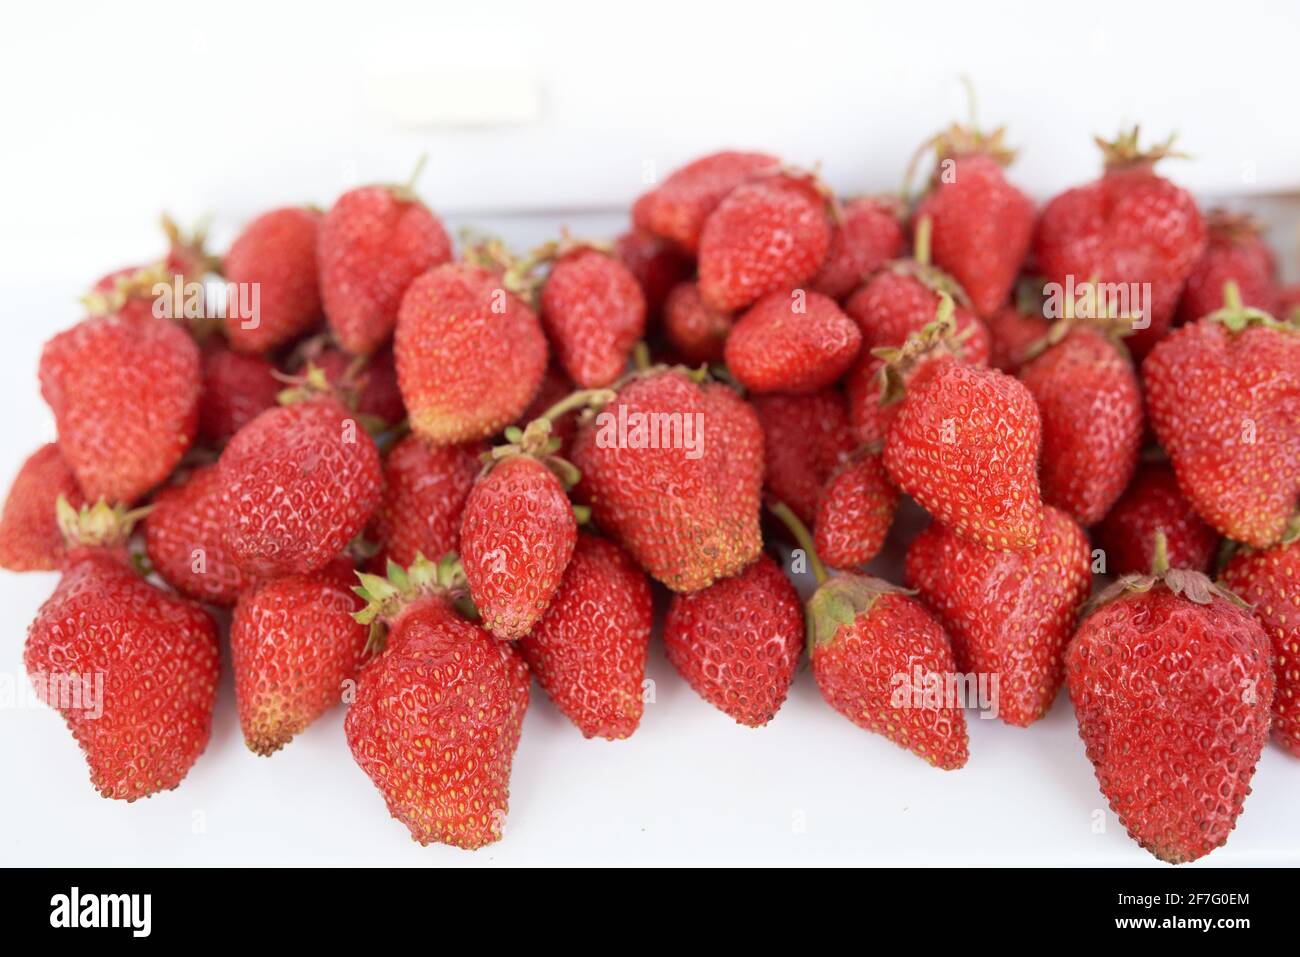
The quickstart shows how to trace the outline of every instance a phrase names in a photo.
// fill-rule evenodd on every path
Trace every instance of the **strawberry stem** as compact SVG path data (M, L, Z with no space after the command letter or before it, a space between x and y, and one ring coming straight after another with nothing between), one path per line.
M1163 529L1157 529L1155 536L1151 574L1156 577L1164 575L1169 569L1169 562L1166 536Z
M914 238L914 248L913 259L922 265L929 265L931 260L931 243L932 223L930 217L924 216L917 221Z
M776 502L769 505L770 510L787 528L800 548L805 552L817 584L821 585L827 580L828 574L816 551L811 534L803 523L784 502Z

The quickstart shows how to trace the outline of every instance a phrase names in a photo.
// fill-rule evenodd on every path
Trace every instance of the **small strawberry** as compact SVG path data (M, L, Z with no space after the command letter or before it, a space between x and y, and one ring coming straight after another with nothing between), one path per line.
M633 220L637 227L677 244L688 253L694 254L699 244L701 232L707 219L723 199L737 187L760 174L777 168L780 162L776 157L756 152L723 151L702 157L673 172L661 184L639 198L633 208Z
M1036 304L1032 310L1027 310L1023 304L1008 304L997 310L985 320L990 339L989 365L1011 375L1016 374L1027 358L1031 348L1048 336L1050 322L1043 316L1041 307Z
M147 319L155 317L155 309L160 303L155 291L161 283L173 287L179 277L181 283L201 282L217 263L205 250L206 237L202 229L186 236L169 217L163 216L161 224L169 243L169 252L161 259L151 263L119 269L100 278L82 300L90 316L115 315L124 319ZM194 331L200 335L212 330L216 324L203 315L195 318ZM174 319L181 319L183 311L173 303Z
M516 646L545 692L586 737L626 738L636 730L644 710L644 672L653 622L652 595L649 583L634 561L615 543L581 532L559 588L544 615Z
M646 303L647 325L653 325L661 314L670 290L679 283L690 279L695 269L692 258L670 241L666 241L645 230L634 228L616 238L614 245L617 255L636 279L641 289Z
M183 483L163 488L152 498L153 509L144 521L145 548L153 569L172 587L192 600L225 606L233 605L250 580L236 564L225 542L227 517L224 482L219 467L214 464L195 469Z
M363 595L370 603L357 617L364 624L388 626L384 650L364 665L344 725L352 755L383 796L392 815L409 829L413 839L424 845L434 841L473 850L499 840L507 810L510 771L529 697L529 668L513 648L457 615L449 601L464 593L464 582L450 562L436 567L421 558L406 572L394 565L389 580L362 574Z
M436 267L412 283L402 301L394 343L398 380L413 431L433 444L446 445L487 438L518 418L534 396L547 369L548 347L535 313L487 270L464 265Z
M321 318L321 295L318 287L317 246L322 216L314 209L288 207L267 212L250 222L232 244L222 263L222 272L226 282L257 289L256 315L238 314L241 310L227 309L224 325L227 338L234 349L248 353L261 353L289 342L312 329Z
M833 228L829 249L823 265L811 282L811 289L841 301L885 263L901 255L904 239L901 204L892 197L865 196L845 201L842 206L842 221Z
M322 370L328 383L335 388L354 392L356 396L356 411L363 417L371 417L384 426L394 426L407 417L397 379L394 354L391 346L386 346L366 357L356 357L336 348L324 348L308 356L308 361Z
M330 325L340 345L351 354L369 354L391 336L405 291L419 275L452 259L452 244L440 220L419 200L410 184L403 186L370 186L354 189L341 195L320 223L318 255L321 301Z
M743 571L694 593L674 595L662 629L668 659L701 698L746 727L761 727L770 721L783 704L794 679L804 639L802 610L798 593L773 560L763 553Z
M1151 352L1142 368L1148 414L1155 432L1173 462L1180 488L1201 516L1225 536L1261 549L1278 542L1295 512L1300 495L1300 328L1279 322L1263 312L1242 306L1235 285L1229 282L1225 309L1174 331Z
M1150 569L1154 558L1157 533L1163 533L1167 544L1167 556L1171 566L1209 573L1221 542L1218 533L1201 519L1179 489L1172 466L1162 463L1140 465L1128 488L1095 529L1096 543L1104 552L1108 571L1114 575L1140 574Z
M350 562L341 558L312 575L292 575L256 585L241 594L231 621L230 638L236 700L244 739L251 752L265 756L276 752L342 699L343 684L357 676L369 631L352 616L363 607L351 590L355 580Z
M815 276L824 263L830 245L831 221L827 211L828 204L817 181L804 174L785 173L766 177L741 185L731 192L709 216L701 233L699 247L699 291L706 305L728 313L750 305L765 294L805 284Z
M201 351L203 385L199 401L199 439L214 445L222 444L263 411L274 406L283 385L277 380L275 367L263 356L237 352L211 340Z
M1206 214L1208 240L1204 251L1189 275L1179 303L1176 320L1180 324L1192 322L1212 313L1222 306L1223 288L1229 280L1237 284L1243 304L1271 313L1278 307L1277 270L1276 258L1264 239L1260 225L1248 216L1215 209Z
M1090 592L1090 552L1085 534L1067 514L1048 505L1037 544L1027 549L995 551L966 540L936 521L912 541L905 562L906 579L937 614L952 638L959 670L999 676L999 716L1009 724L1025 727L1046 715L1063 680L1065 654L1080 608Z
M835 568L853 568L866 564L880 552L891 527L899 495L890 482L879 454L862 450L832 473L821 492L817 507L814 529L815 546L823 561Z
M1168 569L1160 546L1151 576L1127 576L1096 598L1068 648L1068 682L1081 736L1105 797L1132 838L1162 861L1179 864L1197 859L1226 842L1240 812L1268 732L1274 688L1268 636L1234 596L1218 588L1197 571Z
M0 515L0 567L16 572L56 570L65 555L65 544L56 519L55 503L61 495L74 507L81 507L84 499L74 476L60 453L56 442L41 447L24 462L10 488Z
M855 323L842 312L832 299L815 292L795 290L773 292L762 297L740 316L726 341L724 353L728 369L746 389L756 392L812 392L832 384L853 364L861 346L862 337Z
M677 283L669 293L663 308L665 333L672 346L678 351L685 362L695 365L721 362L724 354L724 346L736 320L729 314L715 310L704 304L695 281Z
M765 461L764 483L767 494L774 500L786 502L804 523L813 523L821 490L831 474L847 460L857 445L850 428L843 397L832 388L805 395L758 395L751 402L763 429Z

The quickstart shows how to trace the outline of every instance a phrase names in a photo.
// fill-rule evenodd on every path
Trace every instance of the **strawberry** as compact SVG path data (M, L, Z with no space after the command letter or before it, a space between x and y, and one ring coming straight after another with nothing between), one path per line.
M644 710L644 673L653 620L652 593L645 576L627 553L614 543L580 532L574 552L559 588L544 615L516 646L546 694L586 737L626 738L636 730Z
M638 282L646 303L647 325L653 324L662 312L670 290L679 283L690 279L694 271L694 261L673 243L664 240L645 230L634 228L616 238L614 245L617 255Z
M266 410L243 429L228 443L219 461L226 526L224 543L242 574L258 577L307 574L326 566L364 528L380 499L382 478L378 452L372 439L349 413L333 399L323 398Z
M582 474L581 488L599 527L614 536L650 575L677 592L696 591L745 568L761 550L759 514L763 468L763 433L755 413L726 386L716 383L698 384L683 370L661 368L640 373L622 388L601 413L581 426L574 442L573 460Z
M1128 356L1098 329L1065 321L1053 334L1061 338L1023 365L1017 376L1035 398L1042 423L1042 454L1039 478L1044 501L1065 511L1084 527L1098 522L1124 492L1137 466L1143 432L1143 403L1137 377Z
M199 439L214 445L222 444L263 411L274 406L282 386L276 378L276 368L263 356L237 352L216 342L210 342L201 349L202 387L199 402Z
M694 593L674 595L662 628L668 660L700 697L744 726L760 727L770 722L783 703L794 679L803 643L803 617L799 595L773 560L763 553L742 572Z
M669 341L686 362L694 365L722 362L725 344L734 324L734 318L729 314L712 309L704 304L695 281L677 283L669 293L664 305L664 331Z
M1150 569L1154 558L1157 533L1163 533L1167 544L1167 555L1171 566L1203 572L1209 571L1217 553L1220 539L1218 533L1201 519L1179 489L1172 467L1162 462L1141 465L1126 491L1096 527L1096 543L1104 552L1109 572L1114 575L1141 573Z
M218 633L210 616L198 606L151 586L131 569L124 549L135 514L101 504L78 513L60 500L60 521L70 544L58 586L29 627L24 654L25 667L39 697L61 713L86 756L94 788L106 797L130 801L177 787L209 741L219 668Z
M195 439L198 423L198 403L201 384L199 350L188 334L170 320L149 318L133 319L107 315L86 320L52 338L45 345L40 362L41 392L57 420L60 449L88 500L133 503L168 476Z
M227 283L258 288L257 314L250 316L228 308L224 323L225 333L233 349L247 353L261 353L289 342L312 329L321 317L321 295L318 287L317 246L322 216L314 209L290 207L267 212L249 223L232 244L222 263L222 271Z
M169 252L161 259L151 263L123 268L101 277L82 300L90 316L116 315L124 319L153 319L158 301L155 291L159 284L173 286L179 276L181 283L201 282L217 263L205 250L206 237L201 229L192 235L185 235L169 217L163 216L161 225L169 241ZM195 330L200 333L210 331L215 324L205 315L197 318ZM173 304L177 314L171 318L181 319L180 310Z
M197 468L180 484L164 488L153 497L153 509L144 521L145 548L153 569L170 585L186 597L196 601L225 606L233 606L250 579L239 568L225 542L227 517L224 480L216 464Z
M814 529L814 542L820 557L833 568L852 568L866 564L879 553L890 530L899 496L897 491L890 483L879 454L862 450L832 473L821 492L817 507Z
M843 397L832 388L805 395L755 395L752 404L764 432L765 472L764 479L766 492L772 499L786 502L801 520L810 524L814 519L821 490L831 474L848 459L857 444L850 430Z
M1068 682L1081 736L1105 797L1133 839L1161 860L1176 864L1198 859L1225 842L1239 814L1268 732L1274 688L1268 637L1239 601L1196 571L1168 569L1160 546L1152 576L1127 576L1096 598L1068 648Z
M1142 368L1148 413L1156 435L1169 454L1182 490L1202 518L1226 536L1261 549L1278 542L1295 512L1300 494L1300 328L1277 322L1265 313L1242 306L1234 284L1229 284L1225 309L1174 331L1151 352Z
M392 426L402 422L406 414L397 380L395 360L392 348L386 345L367 357L355 357L337 348L323 348L308 359L323 371L327 381L333 388L354 391L356 395L356 410L362 416L372 417L384 426Z
M675 243L693 255L699 246L701 232L708 217L725 197L737 187L761 173L775 169L779 164L777 157L755 152L724 151L702 157L673 172L661 184L639 198L633 208L633 221L638 228Z
M1261 551L1243 550L1233 556L1223 571L1222 583L1252 606L1253 614L1272 642L1276 689L1273 701L1272 731L1275 741L1296 757L1300 756L1300 618L1300 545L1293 542Z
M65 552L64 541L56 519L55 502L61 496L76 508L85 502L75 478L62 456L56 443L48 443L29 456L20 469L11 486L0 514L0 566L14 572L55 570L60 566Z
M801 285L812 279L823 265L830 245L831 229L826 200L817 181L803 174L779 174L752 181L733 189L709 216L699 237L699 290L704 303L715 309L729 313L749 306L765 294Z
M386 624L388 631L383 651L363 666L344 727L353 757L383 795L392 815L409 829L413 839L424 845L434 841L473 850L499 840L507 810L509 775L530 693L528 666L508 643L497 641L487 631L457 616L449 601L464 592L464 583L451 564L419 560L409 569L391 568L389 580L362 574L364 597L371 603L357 617L363 623Z
M1220 309L1223 299L1223 288L1229 280L1236 283L1244 304L1271 313L1278 307L1277 265L1275 256L1263 238L1261 226L1248 216L1215 209L1206 214L1207 242L1204 251L1189 275L1178 306L1176 321L1180 324L1192 322Z
M995 311L985 321L990 340L989 364L995 368L1012 375L1016 374L1028 357L1031 348L1048 336L1050 325L1039 307L1029 312L1020 304L1008 304Z
M1300 324L1300 283L1279 286L1277 290L1277 315L1285 320L1295 324Z
M860 350L862 337L855 323L842 312L832 299L815 292L796 290L792 292L779 291L765 295L741 315L726 341L724 353L728 369L745 388L757 392L812 392L832 384L850 367Z
M1156 161L1171 154L1171 140L1147 152L1139 151L1137 127L1110 143L1097 139L1106 159L1105 175L1086 185L1070 189L1051 200L1041 212L1033 240L1032 256L1045 278L1063 288L1069 283L1150 284L1150 302L1139 294L1145 328L1139 327L1127 343L1138 360L1167 332L1182 289L1207 243L1205 225L1192 195L1153 172Z
M1087 538L1075 522L1063 511L1047 506L1037 545L1017 550L994 551L967 540L936 521L926 529L910 545L905 562L906 579L936 613L953 640L957 664L961 671L998 676L1000 686L999 717L1011 725L1028 726L1048 713L1063 679L1066 648L1074 629L1077 613L1090 592L1090 553Z
M343 684L356 677L368 639L368 630L352 616L363 607L351 590L355 580L350 562L340 557L321 571L308 575L292 575L255 585L240 595L233 614L230 632L232 664L240 723L248 748L263 756L275 753L342 698Z
M354 189L341 195L319 225L318 261L321 302L339 345L352 354L370 354L392 334L404 293L418 276L452 260L452 244L440 220L420 201L409 186L370 186Z
M904 239L900 204L892 197L863 196L846 201L842 206L842 221L833 228L829 249L823 265L811 282L811 289L840 301L852 292L873 273L887 262L901 255Z
M485 269L460 264L436 267L412 283L402 301L394 343L399 385L413 431L436 446L485 439L519 418L537 390L546 371L548 352L545 336L534 312Z

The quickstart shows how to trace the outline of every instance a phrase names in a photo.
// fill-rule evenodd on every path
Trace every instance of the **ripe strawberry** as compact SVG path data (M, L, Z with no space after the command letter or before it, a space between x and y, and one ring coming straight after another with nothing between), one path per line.
M1098 140L1106 159L1106 171L1100 179L1062 193L1050 201L1041 212L1033 241L1033 259L1046 279L1063 287L1070 281L1104 284L1150 283L1150 302L1143 302L1143 318L1149 327L1139 329L1127 342L1135 357L1141 359L1167 331L1184 284L1204 250L1206 239L1205 225L1192 195L1154 173L1154 163L1171 153L1172 140L1147 152L1139 151L1136 127L1111 144Z
M120 269L101 277L83 299L90 316L116 315L124 319L154 319L157 300L154 290L160 283L174 286L178 276L181 283L200 282L212 269L217 260L207 254L205 247L206 236L201 230L186 236L169 217L163 216L161 225L169 241L169 252L159 261ZM196 331L210 331L212 326L204 315L196 325ZM184 318L179 313L172 318Z
M742 572L694 593L674 595L662 629L668 660L700 697L744 726L760 727L770 722L783 703L794 679L803 643L803 617L799 595L773 560L763 553Z
M661 314L670 290L677 284L690 279L694 271L694 261L676 245L642 229L634 228L615 239L615 250L620 259L636 279L642 291L646 303L647 325L653 325Z
M321 318L321 301L317 272L317 246L322 216L314 209L290 207L267 212L249 223L232 244L222 263L222 271L227 283L256 285L258 289L258 314L253 316L237 315L238 310L228 310L223 324L231 347L241 352L261 353L286 343L311 330Z
M153 498L153 509L143 523L146 552L155 571L171 586L191 600L226 606L234 605L250 579L238 567L225 541L227 518L224 483L219 466L214 464L195 469L183 483L163 488Z
M356 677L367 642L368 629L353 618L363 606L351 591L355 580L350 562L341 558L312 575L292 575L256 585L241 594L233 614L230 633L232 664L240 723L248 748L258 755L271 755L342 699L343 683Z
M330 325L340 345L352 354L367 354L376 350L392 334L405 291L419 275L452 259L452 244L439 218L424 205L408 186L370 186L354 189L341 195L320 224L318 256L321 301Z
M1104 551L1108 571L1114 575L1140 574L1152 568L1157 533L1163 533L1167 544L1167 555L1171 566L1205 572L1211 569L1220 541L1218 533L1201 519L1179 489L1172 467L1162 462L1140 466L1129 487L1095 529L1096 544Z
M687 281L678 284L671 289L664 305L664 330L668 340L686 362L694 365L721 362L724 354L724 347L735 321L730 314L714 310L704 304L695 282Z
M1022 304L1009 304L997 310L985 320L990 340L989 365L1011 375L1017 374L1026 359L1031 348L1048 336L1050 324L1039 309L1027 312Z
M625 385L599 415L581 426L574 443L573 460L582 473L581 487L599 527L615 536L649 574L676 592L696 591L745 568L760 552L759 512L763 467L763 432L754 411L723 384L700 385L680 369L658 369L643 373Z
M574 382L583 389L607 386L623 373L634 345L643 337L646 324L646 302L635 277L616 257L588 246L579 245L568 251L563 242L555 249L558 257L540 289L540 317L558 359Z
M0 567L16 572L53 570L59 568L65 553L65 544L56 519L55 502L62 495L73 507L80 507L84 500L75 478L62 456L56 443L49 443L41 447L26 460L12 483L0 515Z
M901 255L904 239L901 204L892 197L865 196L849 200L842 205L842 221L833 228L829 249L824 263L810 284L813 290L840 301L852 292L872 274L887 262Z
M816 549L823 561L835 568L852 568L866 564L880 552L891 527L899 496L897 491L890 483L879 454L861 451L832 473L821 492L817 508L814 529Z
M214 341L204 345L201 354L203 384L199 402L199 439L215 445L223 443L264 410L274 406L282 386L275 376L275 367L263 356L237 352Z
M1234 555L1223 571L1223 583L1251 606L1254 616L1272 641L1276 690L1273 700L1272 730L1275 741L1296 757L1300 757L1300 613L1300 544L1294 542L1262 551L1244 550Z
M1284 320L1296 324L1300 324L1300 283L1280 286L1277 291L1277 315Z
M1198 859L1226 841L1239 813L1267 735L1274 688L1268 636L1238 601L1195 571L1169 570L1160 557L1151 576L1127 576L1095 600L1095 608L1081 623L1068 651L1068 681L1081 736L1105 797L1131 836L1156 857L1171 864Z
M771 499L787 503L804 523L813 523L822 489L833 472L847 460L857 445L850 429L843 397L832 388L806 395L755 395L752 404L764 432L765 474L765 489Z
M653 621L652 594L648 581L632 559L616 544L582 532L560 586L544 615L516 646L544 691L586 737L626 738L636 730L644 709L643 690L644 672Z
M482 442L431 448L417 436L409 435L399 441L386 456L383 466L383 494L371 520L370 534L380 546L379 568L391 560L404 567L412 563L418 554L443 556L459 549L461 518L466 499L482 466L481 455L488 450Z
M1073 326L1064 319L1060 339L1023 365L1017 376L1035 398L1042 423L1042 454L1039 478L1044 502L1067 511L1080 525L1089 526L1100 520L1123 493L1137 467L1143 432L1143 404L1137 376L1127 355L1095 327Z
M1244 304L1271 313L1278 307L1277 265L1275 256L1263 238L1260 226L1248 216L1235 214L1220 209L1210 211L1206 217L1208 240L1203 253L1189 275L1179 303L1176 320L1180 324L1191 323L1222 307L1224 286L1229 280L1236 283Z
M307 358L325 373L326 381L335 388L355 392L357 413L364 417L372 417L384 426L394 426L407 416L397 380L394 354L391 346L384 346L366 358L355 357L337 348L325 348Z
M41 390L57 421L60 449L88 500L132 503L168 476L192 443L198 427L198 403L201 383L199 351L188 333L168 319L129 319L109 315L88 319L48 340L40 358Z
M780 162L776 157L756 152L723 151L702 157L673 172L661 184L639 198L633 208L634 223L639 228L676 243L692 255L697 251L701 232L708 217L725 197L737 187L761 173L777 168Z
M743 309L767 293L798 286L811 280L822 267L830 246L831 227L826 200L815 181L803 174L772 175L740 186L727 195L705 222L699 241L699 290L704 303L724 313Z
M1028 726L1047 713L1063 680L1065 651L1074 629L1077 613L1090 591L1090 553L1086 535L1067 514L1048 505L1037 544L1029 549L994 551L967 540L935 521L911 543L905 562L906 580L936 612L953 640L958 670L999 676L999 717L1011 725Z
M1262 549L1279 541L1300 500L1300 328L1280 323L1263 313L1242 307L1234 286L1229 284L1228 305L1220 312L1178 329L1152 351L1142 367L1148 414L1157 437L1170 455L1182 491L1203 518L1226 536Z
M487 438L520 416L539 387L547 366L547 342L535 314L487 270L463 265L447 265L432 270L413 282L402 301L394 344L399 385L413 431L435 445L445 445Z
M457 616L448 600L465 589L446 563L439 568L418 560L408 571L390 572L390 580L363 575L363 596L372 602L358 617L363 623L386 622L388 631L385 649L362 667L354 700L345 717L345 732L354 758L382 793L392 815L409 829L414 840L424 845L435 841L473 850L499 840L507 809L509 776L528 701L529 677L527 665L508 643L497 641L487 631Z
M754 392L812 392L832 384L846 371L856 358L863 339L855 323L842 312L832 299L814 291L774 292L762 297L739 318L726 341L724 353L728 369L743 386Z
M243 574L258 577L307 574L328 565L365 526L381 496L381 466L375 443L350 414L334 400L323 398L266 410L236 435L226 447L219 462L226 518L225 544Z

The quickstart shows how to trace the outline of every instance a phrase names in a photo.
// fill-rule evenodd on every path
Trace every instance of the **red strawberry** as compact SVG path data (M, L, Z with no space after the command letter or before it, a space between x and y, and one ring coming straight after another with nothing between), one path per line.
M1277 291L1277 315L1285 320L1295 324L1300 324L1300 283L1281 286Z
M267 756L280 749L342 698L344 683L357 676L369 631L352 617L362 606L352 591L354 579L350 562L340 559L313 575L293 575L256 585L240 595L232 620L230 633L232 664L240 723L249 750Z
M670 290L678 283L689 279L694 271L694 261L673 243L664 240L645 230L634 228L615 239L615 251L623 263L637 280L645 299L648 325L656 321L662 310Z
M646 303L635 277L616 257L587 246L579 246L566 252L562 243L557 250L559 256L541 288L540 316L558 359L575 383L582 388L606 387L623 373L634 345L643 337L646 321Z
M364 622L385 621L389 629L384 651L364 665L344 725L353 757L382 793L392 815L409 829L414 840L424 845L435 841L473 850L499 840L507 809L509 776L529 696L529 674L525 662L508 643L497 641L483 629L457 616L447 599L464 590L446 564L437 570L427 562L419 562L388 580L363 575L364 594L373 604L358 615Z
M670 342L686 362L696 365L723 361L725 344L734 324L732 315L709 308L702 300L695 281L678 283L670 292L664 305L664 331Z
M314 209L290 207L273 210L260 216L247 225L231 246L222 263L222 272L226 282L257 289L257 312L253 316L228 307L224 323L226 335L233 348L242 352L258 353L273 349L311 330L321 317L321 301L317 272L317 245L322 216ZM241 291L241 303L247 294Z
M193 442L197 431L201 357L188 333L168 319L127 319L109 315L86 320L47 341L41 356L40 377L42 394L53 411L58 425L60 449L88 500L132 503L167 477Z
M760 727L768 723L779 710L794 679L803 643L803 618L799 595L773 560L762 554L743 571L695 593L674 595L662 629L668 660L702 698L744 726Z
M862 336L854 322L843 313L832 299L815 292L796 290L792 292L773 292L761 298L740 317L727 339L724 352L728 368L738 381L749 390L759 392L813 392L837 381L854 361L861 346Z
M153 510L144 521L145 546L151 565L167 583L190 599L217 605L233 605L248 582L248 576L242 573L225 543L227 517L224 480L217 464L196 468L183 483L162 489L153 498Z
M1239 814L1267 735L1274 688L1268 637L1246 609L1198 572L1168 569L1159 559L1153 576L1128 576L1096 599L1095 609L1082 621L1068 651L1068 681L1081 736L1105 797L1131 836L1155 856L1170 864L1198 859L1225 842Z
M226 518L225 543L242 574L260 577L306 574L326 566L365 526L381 496L381 468L378 452L371 437L343 407L329 398L278 407L262 413L231 440L219 460Z
M366 358L355 357L335 348L326 348L309 357L309 361L319 367L325 374L326 380L332 387L356 391L356 411L363 416L370 416L386 426L396 425L407 416L398 384L393 349L386 346Z
M901 205L892 197L876 197L866 196L849 200L842 205L842 221L833 229L829 249L824 263L810 285L818 292L838 300L850 294L873 273L887 262L901 255L904 238L903 227L900 221Z
M998 676L999 716L1009 724L1026 727L1047 713L1063 680L1065 651L1074 629L1077 613L1090 591L1090 552L1085 533L1063 512L1048 506L1037 545L1027 549L995 551L966 540L936 521L913 541L906 558L906 579L937 614L953 640L959 670Z
M402 302L394 344L399 385L413 431L435 445L445 445L487 438L520 417L539 387L547 366L547 341L535 314L487 270L463 265L436 267L412 283Z
M661 184L639 198L633 209L633 218L636 226L662 238L675 242L690 254L696 252L705 221L723 199L737 187L759 174L776 168L779 164L777 157L755 152L724 151L702 157L673 172Z
M763 428L765 459L765 488L771 498L788 504L802 521L810 524L814 519L820 494L828 478L850 456L857 444L850 430L843 397L832 388L806 395L755 395L752 404Z
M1152 568L1157 533L1163 533L1167 542L1168 560L1172 566L1208 573L1218 550L1220 536L1199 517L1178 487L1173 470L1168 464L1141 465L1128 488L1096 528L1096 543L1104 552L1109 572L1114 575L1140 574Z
M1148 413L1156 434L1170 456L1182 491L1206 521L1230 538L1261 548L1278 542L1296 510L1300 492L1300 328L1282 324L1263 313L1241 307L1234 285L1229 284L1229 305L1217 313L1174 331L1152 351L1142 368Z
M265 357L238 352L214 342L202 348L202 366L203 386L199 401L199 438L214 445L223 443L264 410L273 407L283 386L275 377L275 368Z
M1048 336L1050 324L1039 309L1027 311L1019 304L1009 304L997 310L985 320L990 339L989 365L1014 376L1025 361L1031 348Z
M83 300L89 315L100 316L113 314L125 319L148 319L154 317L159 300L154 291L160 283L174 287L179 276L181 283L200 282L211 271L216 261L204 250L206 237L201 230L187 237L168 216L163 216L161 225L169 241L169 253L162 259L152 263L120 269L101 277ZM211 328L203 315L197 328L208 332ZM184 318L177 311L176 319Z
M747 307L765 294L801 285L812 279L824 263L830 245L831 229L826 200L811 177L782 173L739 186L722 201L706 221L699 242L699 291L706 305L727 313Z
M843 464L830 476L820 494L814 528L816 549L823 561L836 568L852 568L866 564L879 553L890 530L899 496L897 491L890 483L879 454L863 451Z
M1211 210L1206 217L1208 240L1204 251L1189 275L1179 303L1176 321L1181 324L1195 321L1222 307L1224 286L1229 280L1236 283L1244 304L1272 313L1278 307L1277 265L1275 256L1263 238L1260 226L1248 216L1229 213L1224 210Z
M321 301L330 325L341 347L354 354L367 354L378 348L392 334L404 293L418 276L452 259L452 245L440 220L416 197L409 186L367 186L342 194L320 224L318 252Z
M61 495L74 507L80 507L84 500L75 478L62 456L56 443L50 443L41 447L26 460L13 481L0 514L0 566L14 572L55 570L59 567L65 553L64 541L56 519L55 502Z
M1099 330L1085 326L1070 327L1070 320L1064 320L1060 340L1023 365L1018 377L1036 400L1042 423L1042 456L1040 478L1043 500L1068 512L1079 524L1089 526L1100 520L1123 493L1136 469L1143 433L1143 402L1137 378L1129 358Z
M545 614L517 646L545 693L587 738L625 739L636 730L644 709L644 672L653 621L652 596L648 581L632 559L615 543L581 532L562 582Z
M1099 179L1056 196L1041 212L1033 242L1033 259L1047 280L1063 288L1072 282L1107 284L1150 283L1150 302L1143 302L1143 327L1127 342L1135 357L1142 358L1167 331L1183 287L1205 247L1205 225L1192 195L1154 173L1154 162L1170 154L1172 140L1145 153L1138 150L1136 127L1111 144L1098 140L1106 158L1106 173Z
M681 370L665 369L644 372L619 390L617 398L578 430L572 457L582 475L582 489L599 527L616 537L647 572L676 592L695 591L745 568L760 552L759 512L762 477L762 430L752 409L725 386L713 383L700 386Z
M1252 606L1253 614L1271 640L1275 667L1276 692L1274 696L1272 729L1275 740L1295 757L1300 757L1300 612L1300 544L1294 542L1261 551L1248 550L1237 552L1223 571L1223 583Z

